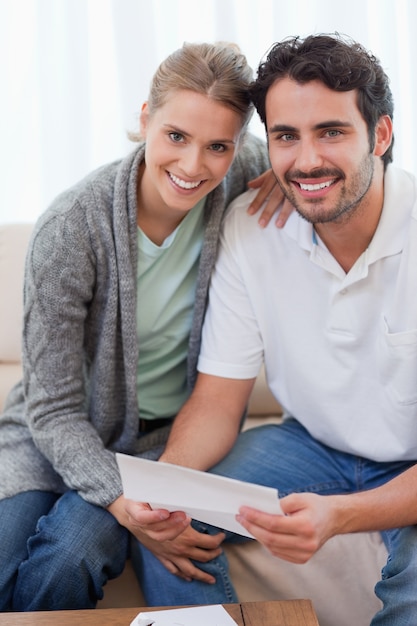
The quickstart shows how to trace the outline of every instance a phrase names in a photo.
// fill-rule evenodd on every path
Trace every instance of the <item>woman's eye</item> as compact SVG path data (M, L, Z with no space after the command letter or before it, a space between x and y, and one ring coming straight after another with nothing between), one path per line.
M169 135L172 141L177 143L183 141L183 136L181 133L175 132L170 132Z
M226 146L223 144L217 143L219 144L212 144L211 149L215 152L223 152L226 150Z

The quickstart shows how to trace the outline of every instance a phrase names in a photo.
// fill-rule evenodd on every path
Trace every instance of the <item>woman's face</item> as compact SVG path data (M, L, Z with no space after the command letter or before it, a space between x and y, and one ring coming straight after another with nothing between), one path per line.
M241 118L237 113L226 106L204 95L188 90L179 90L174 92L163 105L150 114L147 104L144 105L141 116L141 134L146 139L145 158L146 167L141 180L140 195L147 211L154 209L159 213L167 208L171 213L175 211L180 219L200 200L216 187L225 176L237 151L241 129Z

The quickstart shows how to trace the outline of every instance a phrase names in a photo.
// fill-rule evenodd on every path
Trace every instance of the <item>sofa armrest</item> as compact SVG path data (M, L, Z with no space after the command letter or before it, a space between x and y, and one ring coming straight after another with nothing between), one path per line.
M33 224L9 224L0 226L0 288L3 295L3 303L8 304L0 307L0 362L8 362L19 363L21 359L21 342L23 307L23 277L26 252L33 227Z

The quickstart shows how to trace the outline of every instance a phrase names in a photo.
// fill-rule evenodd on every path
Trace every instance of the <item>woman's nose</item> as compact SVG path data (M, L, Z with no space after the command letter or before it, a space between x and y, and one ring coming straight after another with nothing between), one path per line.
M183 152L182 157L180 162L180 166L184 174L189 177L193 177L197 176L202 173L204 159L200 149L191 147Z

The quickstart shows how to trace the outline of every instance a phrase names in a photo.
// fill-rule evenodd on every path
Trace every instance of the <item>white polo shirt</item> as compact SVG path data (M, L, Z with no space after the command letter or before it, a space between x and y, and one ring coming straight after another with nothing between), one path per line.
M264 359L270 389L288 413L301 422L315 438L337 449L380 461L417 459L417 189L415 177L390 165L385 176L385 201L378 228L368 248L346 274L315 234L311 225L294 212L283 229L277 229L273 223L263 230L245 211L256 191L246 192L232 203L225 224L219 257L212 281L209 306L203 331L203 344L198 366L200 371L218 376L242 379L256 377Z

